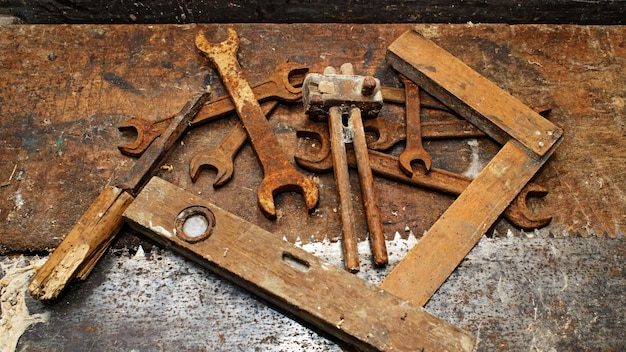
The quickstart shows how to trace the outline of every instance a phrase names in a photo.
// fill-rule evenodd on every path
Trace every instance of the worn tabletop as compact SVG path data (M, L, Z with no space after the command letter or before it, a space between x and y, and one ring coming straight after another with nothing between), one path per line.
M194 37L199 30L216 31L223 25L21 25L0 27L0 185L0 254L44 252L54 249L103 188L131 168L136 159L121 154L116 146L133 140L133 134L119 132L116 127L131 116L155 120L175 114L195 92L211 87L215 98L226 93L216 72L194 46ZM525 239L532 237L561 239L580 254L586 240L603 249L602 241L621 243L626 223L626 131L626 31L621 26L469 25L418 25L416 29L529 106L553 109L547 118L564 130L564 140L533 181L549 189L547 197L529 201L533 211L554 216L550 225L535 232L523 232L501 218L488 232L489 236ZM277 197L278 220L267 220L256 205L256 189L263 175L252 148L247 144L236 157L234 179L223 188L213 189L214 172L204 171L194 184L188 176L189 159L199 151L213 149L238 119L232 115L190 131L157 174L290 241L335 240L340 236L340 216L333 174L314 174L303 170L320 184L320 203L316 211L308 215L300 195L289 193ZM315 72L350 61L358 74L374 74L384 85L402 87L397 75L385 60L386 48L395 38L415 25L293 24L289 25L249 24L235 26L242 39L238 57L248 81L254 85L265 80L277 64L287 61L301 62ZM374 177L387 239L414 234L418 239L453 201L452 197ZM495 154L500 146L486 138L424 142L433 157L433 166L473 177ZM270 120L281 146L291 161L298 141L295 131L307 122L301 105L280 105ZM357 185L359 180L353 171L354 197L357 210L357 229L361 239L366 238L366 226ZM381 113L391 120L403 118L402 107L386 106ZM618 275L623 288L624 267L607 270L607 277ZM623 258L623 244L612 247L618 257ZM399 145L388 152L398 154L403 148ZM424 119L436 118L425 113Z
M48 250L56 246L100 191L131 167L136 160L121 154L116 147L133 139L132 134L119 132L116 127L131 116L154 120L175 114L194 93L211 85L215 96L225 94L219 78L206 59L195 50L193 38L199 29L215 31L220 25L152 26L87 26L2 26L0 44L3 49L1 78L0 181L1 252ZM430 25L417 27L427 36L531 107L552 107L549 119L565 130L565 140L534 181L550 189L548 197L531 203L537 212L554 216L552 224L540 232L555 235L615 237L624 232L626 202L624 165L626 156L624 69L626 43L623 27L469 25ZM235 214L292 241L338 237L340 226L336 191L332 174L311 175L320 183L321 195L318 211L308 216L300 195L290 194L277 197L279 220L266 220L256 205L256 188L263 174L250 146L245 146L235 161L235 178L223 188L212 189L214 173L204 171L198 181L192 184L187 172L189 159L198 152L212 148L236 121L235 115L192 130L166 163L173 167L160 172L161 176L187 189L198 192ZM374 74L386 85L402 87L396 75L384 59L387 45L413 25L235 25L242 39L238 57L250 84L264 82L277 64L288 60L302 63L315 72L350 61L358 74ZM451 197L376 178L387 238L408 228L418 236L427 230L452 201ZM470 175L475 174L496 152L498 147L487 139L426 142L436 167ZM300 105L279 107L270 120L283 149L292 161L297 140L294 131L307 120ZM503 220L494 227L497 233L520 232ZM402 110L392 106L382 112L389 118L402 118ZM366 233L365 221L359 216L358 233ZM358 189L354 190L358 213L362 213Z

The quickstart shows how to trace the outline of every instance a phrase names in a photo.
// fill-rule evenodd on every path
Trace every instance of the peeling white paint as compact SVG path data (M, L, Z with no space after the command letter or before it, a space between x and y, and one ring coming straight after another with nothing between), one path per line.
M150 220L149 224L149 228L153 231L159 234L169 238L173 237L172 233L168 231L168 230L161 226L154 226L152 222Z
M49 313L35 314L31 316L25 302L26 291L30 280L34 274L36 268L41 266L48 258L35 258L29 261L20 256L16 258L8 258L0 263L0 267L4 273L1 283L0 296L0 303L2 314L0 321L0 351L7 352L16 350L18 340L30 325L38 323L44 323L48 321Z
M13 197L12 197L14 201L16 209L17 210L21 209L23 207L25 203L21 193L21 190L19 189L13 193Z
M462 173L464 177L465 176L473 179L477 176L484 167L480 160L479 151L479 144L477 139L471 139L466 142L471 148L472 155L471 156L470 164L467 169L467 170Z

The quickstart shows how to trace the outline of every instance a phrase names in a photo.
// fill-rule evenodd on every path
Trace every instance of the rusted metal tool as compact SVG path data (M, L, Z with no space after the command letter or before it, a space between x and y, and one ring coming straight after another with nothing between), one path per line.
M398 157L373 150L369 150L370 165L374 174L392 180L458 197L472 181L469 177L436 168L432 168L428 174L416 172L409 177L397 167ZM331 171L333 164L329 148L326 146L330 139L326 124L316 123L309 123L297 132L297 136L309 138L321 144L323 148L318 148L314 151L305 144L299 143L294 156L296 163L303 168L313 172L322 173ZM535 215L527 206L527 196L542 197L548 193L546 189L538 185L529 183L502 214L512 225L525 230L530 230L547 226L552 218L548 216ZM356 156L348 150L347 159L350 167L356 168Z
M301 101L301 88L304 77L309 68L295 62L285 62L277 66L267 81L252 87L255 96L260 103L268 101L280 101L286 103L295 103ZM123 122L118 128L123 131L136 131L137 136L134 141L117 147L123 154L131 156L140 156L147 148L167 127L172 117L152 122L143 118L132 118ZM230 96L223 96L205 104L191 123L192 128L235 112L235 107Z
M445 139L468 138L477 138L488 137L485 133L466 120L462 119L451 119L447 120L427 121L421 122L421 129L422 139ZM406 130L405 121L393 121L380 117L375 119L371 119L364 121L364 130L375 133L375 139L368 140L368 148L381 151L388 150L396 144L402 141L406 140ZM543 117L547 117L552 109L548 107L532 108Z
M310 213L317 205L319 198L319 192L317 184L311 179L298 171L289 162L279 145L276 137L264 114L254 93L245 79L237 58L237 53L239 46L239 38L237 33L233 28L228 28L228 39L218 43L210 43L201 30L196 37L196 46L216 67L228 92L236 108L237 112L263 168L264 177L257 191L257 196L259 207L266 217L272 219L276 218L276 210L274 200L274 195L288 191L297 191L303 195L306 206Z
M42 300L55 299L72 279L84 280L105 252L119 230L123 222L122 214L153 173L157 169L172 147L181 137L191 121L208 99L210 93L202 93L194 96L172 120L167 128L134 165L124 178L117 182L115 186L108 186L92 204L74 227L50 256L46 263L39 269L29 284L29 292L34 298Z
M212 169L216 170L216 178L213 184L214 189L220 187L226 184L232 178L234 171L234 160L235 156L248 139L247 132L239 121L227 134L220 142L217 147L197 153L190 161L190 177L194 183L197 179L201 169ZM278 105L278 101L268 101L261 104L263 112L268 118Z
M323 74L308 74L303 85L303 100L306 114L313 120L322 120L327 118L330 131L330 143L341 208L342 228L342 240L346 269L352 272L359 271L359 264L353 218L354 214L351 202L351 193L344 141L352 142L357 159L358 172L370 236L374 263L379 266L386 265L388 260L378 201L373 184L373 179L368 157L365 137L361 117L375 117L382 107L382 98L379 81L372 76L355 76L351 64L344 64L341 68L341 74L337 74L333 67L327 67ZM342 123L345 116L348 123Z
M459 119L449 119L451 120L429 121L421 122L421 131L422 139L445 139L468 138L477 138L486 137L487 135L465 120ZM388 150L396 144L406 140L406 121L400 121L396 122L380 117L376 119L366 120L364 123L364 130L375 133L375 139L368 141L368 148L381 151Z
M422 140L420 110L420 100L419 87L406 77L401 75L400 77L405 86L406 98L406 109L405 113L406 117L406 147L399 157L399 167L409 176L413 174L412 163L418 161L424 165L427 173L431 169L432 159L428 152L423 148Z
M383 101L386 103L405 104L406 100L405 88L390 87L386 86L381 86L381 92L383 97ZM435 110L439 110L451 113L455 113L451 109L442 103L431 95L421 89L419 92L420 100L421 107Z

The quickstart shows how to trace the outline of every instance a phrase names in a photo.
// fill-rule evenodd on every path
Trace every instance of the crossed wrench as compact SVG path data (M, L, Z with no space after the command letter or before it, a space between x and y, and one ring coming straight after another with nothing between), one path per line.
M301 102L302 90L301 86L308 68L298 63L292 62L286 62L277 66L267 81L253 87L252 89L259 102L279 101L290 103ZM117 147L123 154L137 157L144 153L150 144L168 127L173 116L153 122L143 118L131 118L126 120L117 128L121 131L136 131L137 136L134 141ZM204 106L192 121L190 127L195 127L235 112L235 106L229 96L224 96L211 101Z
M415 186L420 187L455 196L459 196L472 181L470 178L444 170L432 167L428 175L424 172L415 172L409 178L398 166L398 157L369 149L370 165L374 174L396 181ZM294 156L296 163L303 168L318 173L329 172L333 166L332 159L329 147L330 139L326 124L308 122L306 126L297 131L297 135L319 141L320 147L313 149L299 142ZM543 227L549 224L552 218L547 216L535 216L528 207L526 202L528 196L543 197L548 193L545 188L537 184L529 183L503 213L504 217L516 227L527 230ZM356 168L356 159L353 151L348 149L347 157L350 167Z
M288 191L297 191L303 195L306 206L310 213L316 207L319 200L319 192L317 184L310 178L299 172L295 168L288 160L283 152L271 127L265 116L253 91L243 75L242 70L237 59L237 53L240 43L238 34L234 29L228 28L228 39L218 43L210 43L201 30L196 37L196 46L214 65L217 69L225 87L229 94L235 106L241 122L258 157L263 169L264 177L257 191L257 198L259 206L265 216L272 219L276 218L276 211L273 197L277 194Z

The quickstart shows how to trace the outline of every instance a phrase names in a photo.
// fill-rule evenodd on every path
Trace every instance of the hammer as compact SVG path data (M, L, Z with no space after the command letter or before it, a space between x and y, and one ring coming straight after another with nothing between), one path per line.
M362 119L376 117L382 107L383 100L379 80L371 76L356 76L351 63L342 64L338 75L333 67L327 67L323 74L313 73L307 75L303 84L303 102L306 114L314 121L328 121L330 134L335 177L338 185L338 194L340 203L342 226L342 242L346 269L351 272L358 272L360 267L358 256L357 241L354 226L354 212L352 203L345 143L352 143L357 158L357 168L366 215L372 250L375 265L382 266L387 265L388 259L379 206L373 182Z

